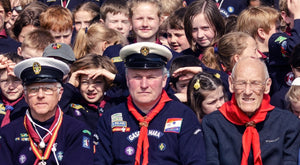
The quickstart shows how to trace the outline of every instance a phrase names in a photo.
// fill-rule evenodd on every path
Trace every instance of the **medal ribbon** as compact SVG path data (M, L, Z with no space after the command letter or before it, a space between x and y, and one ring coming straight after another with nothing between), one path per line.
M148 150L149 146L148 135L148 127L149 123L163 108L166 102L171 101L171 99L170 99L165 91L163 91L161 97L161 98L157 105L144 117L137 111L132 102L132 100L131 96L128 96L128 102L127 100L128 109L139 122L140 127L140 132L138 140L136 155L135 160L135 165L140 165L140 159L142 151L143 151L143 161L142 165L147 165L148 163Z
M53 145L56 140L58 132L58 131L60 128L62 122L63 116L62 118L63 112L58 108L57 112L55 113L61 113L61 117L59 118L57 126L54 128L52 136L49 133L49 136L51 136L50 140L46 149L43 156L39 149L34 143L33 138L32 140L31 134L28 128L32 127L31 128L33 131L32 124L31 126L30 121L28 125L28 119L26 115L25 114L24 120L24 124L25 128L27 131L29 135L30 146L31 146L33 152L37 158L34 164L35 165L36 165L39 160L47 160L49 158L51 151L51 149ZM53 126L55 122L55 120L52 125L50 126ZM58 115L55 115L55 119L57 116ZM46 139L45 142L47 142Z

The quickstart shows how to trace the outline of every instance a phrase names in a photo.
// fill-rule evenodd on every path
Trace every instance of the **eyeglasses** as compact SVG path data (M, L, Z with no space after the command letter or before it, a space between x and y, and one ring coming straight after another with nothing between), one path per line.
M14 10L18 13L19 13L23 10L22 6L16 6L12 8L11 12L15 11Z
M41 88L43 92L46 95L52 95L56 90L62 88L54 85L51 85L47 84L49 85L45 85L33 86L25 87L24 89L30 97L31 96L36 96L39 92Z
M250 89L258 91L259 90L261 90L266 83L267 79L264 82L260 81L255 81L257 80L252 81L248 80L246 81L242 80L240 81L233 81L234 87L235 88L238 90L245 90L247 85L249 84L250 88Z

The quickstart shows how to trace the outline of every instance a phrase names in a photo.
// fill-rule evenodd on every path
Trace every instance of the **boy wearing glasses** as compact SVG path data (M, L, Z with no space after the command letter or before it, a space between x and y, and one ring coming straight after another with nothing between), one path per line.
M231 101L226 102L219 110L205 116L202 122L203 129L207 152L206 153L208 164L239 164L243 165L252 164L257 165L261 164L268 165L281 165L286 164L293 165L297 164L300 141L299 133L300 123L299 119L290 112L276 108L270 104L270 98L269 94L271 83L266 65L258 59L246 58L242 58L233 68L232 74L229 78L229 82L230 90L233 94Z
M63 76L69 72L69 68L67 64L55 59L44 57L38 57L25 60L16 65L14 71L15 75L22 80L24 88L24 97L29 106L24 118L19 118L0 130L0 161L7 165L18 164L31 164L35 165L58 164L75 164L79 165L86 164L90 165L93 161L93 157L91 143L91 133L84 124L68 116L63 114L58 104L63 92L62 83Z

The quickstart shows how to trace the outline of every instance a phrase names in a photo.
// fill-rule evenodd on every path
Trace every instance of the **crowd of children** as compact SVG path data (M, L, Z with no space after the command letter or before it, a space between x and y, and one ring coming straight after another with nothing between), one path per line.
M267 66L269 75L272 80L272 84L270 92L271 104L277 107L292 112L300 119L300 0L282 0L270 2L266 0L245 0L238 3L228 0L113 0L58 0L54 1L36 0L17 1L13 0L0 0L0 122L1 128L20 117L24 117L28 106L24 99L22 82L13 73L14 65L25 59L37 57L52 57L67 63L70 68L70 74L64 77L64 92L59 104L65 114L82 121L87 124L93 135L93 148L98 144L97 122L103 113L119 103L126 101L128 90L126 78L127 70L119 53L123 46L135 43L151 42L165 46L172 52L172 58L166 65L168 76L167 84L165 88L170 98L186 105L194 111L200 123L204 116L216 111L227 101L232 97L228 80L236 63L242 59L249 58L261 59ZM253 82L248 82L251 87Z

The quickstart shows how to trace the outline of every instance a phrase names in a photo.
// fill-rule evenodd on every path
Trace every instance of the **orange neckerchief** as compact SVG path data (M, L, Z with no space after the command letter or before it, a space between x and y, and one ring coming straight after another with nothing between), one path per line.
M270 96L266 94L264 94L263 99L261 105L254 115L250 118L243 112L239 109L235 100L235 95L233 94L231 101L226 102L219 110L224 116L224 117L232 123L238 125L245 125L246 129L242 137L243 154L242 158L241 165L247 165L248 163L248 159L251 147L252 145L254 160L254 165L262 165L262 162L260 146L259 135L256 128L256 124L261 122L264 121L268 112L274 109L274 106L270 105Z
M161 98L156 106L145 116L144 117L137 111L132 102L132 97L130 96L128 96L127 101L128 109L139 122L140 127L140 133L139 135L137 147L135 161L135 165L140 165L140 159L142 151L142 146L143 148L143 161L142 165L147 165L148 163L148 150L149 146L148 135L148 126L150 122L163 108L166 102L171 101L166 92L163 90L161 97Z

